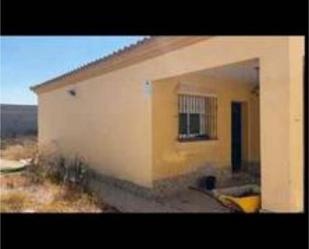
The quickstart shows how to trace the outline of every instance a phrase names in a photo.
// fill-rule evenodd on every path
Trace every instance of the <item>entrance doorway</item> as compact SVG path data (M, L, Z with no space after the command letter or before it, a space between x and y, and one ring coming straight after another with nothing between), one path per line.
M231 152L232 159L231 157L232 165L232 172L238 172L241 170L242 162L242 110L242 103L240 102L232 102L231 106L232 110L231 115L232 115L231 119L232 121L231 134L232 134L231 139L231 147L232 153Z

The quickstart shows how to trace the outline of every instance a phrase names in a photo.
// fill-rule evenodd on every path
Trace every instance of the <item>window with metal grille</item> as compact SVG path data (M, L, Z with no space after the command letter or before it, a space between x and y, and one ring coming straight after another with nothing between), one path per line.
M179 139L182 140L216 139L217 137L217 98L212 96L206 96L180 95L178 96L179 110Z

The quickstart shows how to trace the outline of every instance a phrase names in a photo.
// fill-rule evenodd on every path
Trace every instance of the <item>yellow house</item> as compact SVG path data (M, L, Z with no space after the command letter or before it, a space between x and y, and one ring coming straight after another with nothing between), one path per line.
M303 89L304 37L296 36L230 36L226 37L214 36L189 36L167 37L150 37L129 47L66 74L32 87L38 95L39 113L39 145L41 150L52 143L65 155L82 155L95 171L99 174L127 181L150 189L155 188L158 183L188 175L201 169L219 175L224 171L233 174L246 168L253 168L260 171L261 181L262 209L276 212L299 212L303 210L303 173L304 169L303 156Z

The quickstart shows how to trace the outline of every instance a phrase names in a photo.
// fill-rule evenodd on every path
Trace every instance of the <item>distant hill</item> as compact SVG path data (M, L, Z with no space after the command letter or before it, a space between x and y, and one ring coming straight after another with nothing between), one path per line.
M0 104L0 114L1 124L0 128L1 132L1 137L14 137L22 135L37 135L37 105L26 105L4 104Z

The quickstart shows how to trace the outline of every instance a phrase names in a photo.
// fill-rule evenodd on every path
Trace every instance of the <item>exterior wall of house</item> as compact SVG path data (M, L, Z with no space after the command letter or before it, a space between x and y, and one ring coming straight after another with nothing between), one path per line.
M83 157L91 167L99 173L115 177L145 186L151 186L151 180L150 121L148 111L150 103L148 98L143 95L143 85L130 74L113 73L91 79L86 82L80 82L72 86L56 89L39 95L39 141L41 152L52 151L59 152L69 158L77 155ZM67 92L73 88L77 96L72 96Z
M257 130L253 128L252 122L259 122L257 113L253 113L257 108L258 102L251 100L251 91L254 86L251 82L238 81L230 79L210 78L195 73L183 76L166 79L153 82L153 103L152 107L153 121L152 131L153 137L153 176L154 180L172 177L191 172L198 168L209 165L229 170L231 167L231 105L232 101L238 101L243 103L243 160L248 161L259 160L259 152L255 149L259 144L259 140ZM183 142L178 142L178 94L212 95L216 95L218 103L217 120L217 128L218 140L189 141Z
M303 92L302 65L304 53L304 37L278 37L216 37L183 49L179 51L162 56L162 61L158 58L153 60L156 65L168 65L166 70L162 70L161 77L156 79L162 79L187 73L252 59L258 57L260 65L260 141L262 204L262 209L278 212L298 212L303 210L304 205L303 184L304 180L303 127Z
M261 157L260 152L260 100L259 96L253 95L251 93L250 97L250 101L251 105L248 107L248 111L250 116L249 128L251 131L249 134L250 138L249 139L249 144L250 150L248 151L249 155L250 161L254 163L260 162Z
M295 212L303 210L303 111L302 107L303 97L302 64L304 53L304 37L289 37L285 36L267 37L233 37L214 37L160 56L120 69L111 72L99 77L89 79L75 85L78 94L75 98L69 97L66 91L70 87L55 89L51 91L39 94L39 139L40 145L55 140L63 149L82 152L96 168L102 172L130 180L139 184L150 186L153 178L152 173L155 165L152 147L152 139L153 124L151 118L152 107L151 98L145 93L144 84L145 80L155 81L224 65L258 58L260 63L260 126L261 142L260 146L262 193L262 208L269 210L281 212L291 211ZM177 157L168 160L181 160L181 155L173 154Z
M262 191L262 202L265 209L281 212L295 212L303 210L303 202L304 198L303 193L304 172L303 149L303 95L303 70L302 65L304 53L304 39L301 37L287 37L279 46L273 47L270 54L261 58L261 87L260 91L261 131Z
M304 100L304 84L308 84L308 82L304 82L305 71L304 73L305 66L304 49L304 39L299 37L295 37L293 38L289 38L289 49L288 53L289 59L289 82L288 86L289 96L289 118L290 128L289 133L291 141L289 145L290 153L289 152L290 162L290 177L291 187L290 194L291 198L289 206L290 206L290 210L302 210L304 204L303 202L305 197L304 192L304 187L308 188L308 186L304 186L304 168L309 166L304 164L304 103L307 103Z

